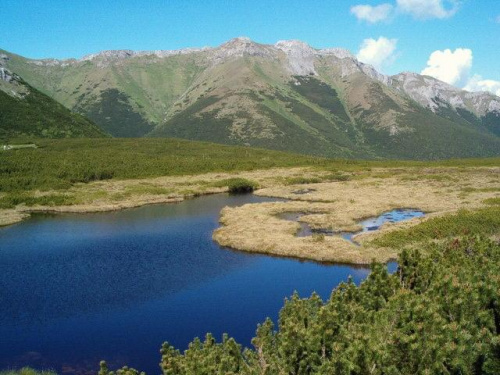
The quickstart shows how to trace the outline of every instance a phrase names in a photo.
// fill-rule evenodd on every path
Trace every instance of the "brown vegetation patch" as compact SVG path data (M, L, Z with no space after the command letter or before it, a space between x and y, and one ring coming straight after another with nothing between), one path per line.
M495 177L500 173L500 168L446 169L442 168L426 169L407 170L405 174L400 171L392 177L371 177L380 174L380 170L367 172L350 181L316 183L312 186L300 185L301 189L311 189L308 193L298 196L294 193L299 187L295 185L275 186L258 190L257 195L290 199L290 202L251 204L234 208L226 208L222 211L220 220L222 225L214 234L213 238L221 245L246 251L332 262L367 264L373 260L386 261L396 257L397 249L377 248L366 245L369 240L385 232L414 225L428 218L458 211L463 208L473 209L485 206L484 200L498 196L498 183ZM385 224L379 231L359 234L353 238L363 246L358 246L337 236L326 236L320 241L313 237L295 237L300 224L281 219L277 215L284 212L305 212L299 220L308 223L311 227L354 232L360 230L359 221L398 208L413 208L422 210L427 213L426 217L393 224ZM462 190L468 186L468 192L465 197ZM383 172L390 175L390 169Z

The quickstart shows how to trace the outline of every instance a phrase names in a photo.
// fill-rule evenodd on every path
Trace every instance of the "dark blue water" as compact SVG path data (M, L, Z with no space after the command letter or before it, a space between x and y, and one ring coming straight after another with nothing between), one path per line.
M63 373L81 373L96 372L100 359L105 359L114 367L126 364L153 374L159 373L160 346L165 340L182 349L195 337L212 331L218 339L226 332L248 347L257 325L268 316L276 319L284 299L296 290L304 297L316 291L326 300L333 288L351 275L357 283L368 275L368 269L337 265L328 265L243 253L220 248L211 239L212 231L218 227L219 212L226 205L239 205L270 200L249 195L240 196L214 195L174 204L151 206L115 212L79 215L37 216L23 223L0 229L0 369L30 365L37 368L51 368Z

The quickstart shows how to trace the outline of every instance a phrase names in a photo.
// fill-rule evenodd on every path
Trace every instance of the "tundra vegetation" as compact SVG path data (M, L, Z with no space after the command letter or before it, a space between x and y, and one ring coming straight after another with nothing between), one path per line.
M219 343L210 333L202 340L196 337L182 353L167 342L161 348L161 368L164 375L216 374L323 374L327 375L346 374L500 374L500 244L477 235L457 238L442 244L428 243L419 248L404 249L399 255L397 272L389 274L385 266L379 263L372 263L372 271L366 280L357 287L351 280L336 287L326 302L315 294L303 299L296 293L285 301L276 326L269 318L257 326L252 349L244 348L225 334ZM131 375L140 374L137 370L126 367L115 373ZM113 375L103 360L99 375Z
M358 287L351 280L338 286L324 302L316 294L304 299L296 294L286 300L276 325L268 319L258 326L252 349L245 349L232 338L224 335L219 343L210 333L203 340L195 339L183 353L166 343L162 346L161 368L164 374L426 374L500 374L500 262L499 227L500 159L476 159L427 162L401 161L331 160L272 151L169 139L70 139L64 140L35 140L39 148L0 151L0 223L19 221L34 211L78 211L109 210L151 203L178 201L194 195L256 189L256 194L288 199L284 202L254 204L223 210L221 218L222 227L214 234L217 241L238 249L311 259L373 264L370 276ZM394 208L420 208L427 213L425 218L385 226L379 231L355 237L363 245L358 247L336 236L318 235L300 239L295 236L299 224L279 219L277 215L284 212L305 212L301 218L312 227L351 231L359 230L358 221ZM388 259L398 259L399 269L390 275L383 264ZM264 249L247 240L268 241L270 232L277 240ZM34 370L24 369L0 374L39 375ZM132 368L121 368L116 374L140 374ZM102 361L100 375L113 373Z
M250 191L259 188L258 194L268 191L277 196L283 196L283 189L291 189L286 198L324 202L330 201L335 198L314 194L294 195L290 191L322 186L336 189L354 183L361 183L383 192L387 183L394 185L390 194L399 194L395 180L407 185L443 185L433 187L445 191L460 188L461 197L481 195L484 200L497 198L497 192L483 190L498 187L498 181L492 173L490 180L469 184L455 182L473 179L475 169L483 171L500 166L499 158L434 161L407 161L326 159L246 147L227 146L176 139L109 139L89 139L33 140L38 147L34 149L15 149L0 151L0 224L8 224L21 220L34 211L53 211L80 212L112 210L149 204L171 202L202 194ZM354 194L347 202L353 210L362 201ZM369 189L361 195L372 193ZM11 144L21 143L12 139Z
M500 195L500 167L425 167L373 168L369 170L354 169L343 172L318 174L313 178L286 178L256 191L257 195L282 198L286 201L251 204L223 209L220 220L221 227L214 232L213 239L223 246L245 251L329 262L368 264L374 259L383 262L396 258L402 245L414 245L429 239L440 241L454 236L472 233L495 237L500 235L500 208L497 202ZM400 208L413 208L425 211L425 217L383 225L380 230L368 231L354 235L354 243L341 237L340 232L359 232L362 228L358 222ZM317 230L335 234L321 237L315 236L295 236L300 229L299 223L282 218L283 213L302 213L298 220Z

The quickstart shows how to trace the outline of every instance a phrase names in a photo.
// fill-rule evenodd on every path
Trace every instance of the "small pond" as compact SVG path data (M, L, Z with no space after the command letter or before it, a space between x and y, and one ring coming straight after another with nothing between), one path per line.
M300 228L296 235L298 237L303 237L310 236L314 234L322 234L326 236L340 236L358 246L360 245L352 238L358 234L365 232L378 230L383 224L390 223L394 223L415 218L422 217L426 214L423 211L414 209L397 209L383 213L377 217L367 219L359 222L362 227L362 230L354 232L345 232L319 228L312 228L306 223L300 221L300 218L307 214L302 212L288 212L278 215L280 218L291 221L295 221L300 224Z
M275 320L285 298L296 290L304 297L316 291L326 300L332 289L351 275L357 284L368 275L369 269L342 265L328 265L238 252L220 248L211 238L213 230L217 228L220 210L226 205L233 206L272 200L251 195L232 196L221 194L189 200L178 204L156 205L114 212L87 214L38 215L22 223L0 229L0 369L25 366L54 369L60 373L71 374L95 373L100 359L106 359L112 368L126 364L153 374L159 374L160 346L165 340L182 349L196 336L203 336L209 330L219 339L226 332L248 347L257 325L268 316Z

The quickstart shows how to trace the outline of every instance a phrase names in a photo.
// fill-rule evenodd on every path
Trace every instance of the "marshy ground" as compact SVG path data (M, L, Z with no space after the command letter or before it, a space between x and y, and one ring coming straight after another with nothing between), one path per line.
M222 210L221 227L214 234L214 239L221 245L240 250L321 261L366 264L373 260L386 261L395 257L402 246L429 240L438 240L470 232L498 237L500 225L500 158L432 161L360 160L324 159L272 151L169 139L107 139L103 140L38 140L39 148L3 151L0 172L0 225L9 225L29 217L32 212L90 212L115 210L159 203L175 203L195 196L233 191L247 191L258 187L254 194L277 198L277 202L257 204ZM283 213L300 213L300 220L316 231L354 233L360 230L360 220L379 216L385 212L403 208L425 211L425 217L384 225L378 230L353 235L354 244L339 235L296 236L300 223L280 218Z
M498 235L500 228L500 211L498 205L500 194L500 167L483 168L384 168L346 173L348 181L327 181L297 185L275 185L255 191L257 195L287 199L286 202L251 204L240 207L224 209L221 214L221 227L212 236L220 245L240 250L328 262L367 264L373 260L386 261L396 258L400 245L422 240L444 238L453 226L455 231L467 230L471 220L492 220L481 224L482 231L489 235ZM320 234L308 236L295 236L301 227L299 223L279 217L285 213L301 213L299 220L308 224L311 228L329 230L335 232L358 232L361 228L359 222L367 218L376 217L385 212L401 208L411 208L425 211L425 216L395 223L386 223L379 230L363 232L353 237L356 244L339 235L327 236ZM424 230L428 235L414 236L416 241L407 240L409 229L428 221Z
M482 219L479 230L491 235L498 235L500 226L500 167L435 167L369 168L341 171L313 167L277 168L244 172L214 173L186 176L171 176L140 179L109 180L75 184L65 191L43 191L32 193L34 198L49 204L19 205L10 209L0 210L0 223L6 225L23 220L33 212L91 212L116 210L150 204L178 202L199 195L227 192L231 186L247 182L260 187L254 193L261 196L280 198L279 202L250 204L234 208L226 208L221 212L220 227L213 235L214 240L223 246L239 250L327 262L366 264L373 260L387 261L396 257L401 246L421 240L445 238L451 222L456 224L455 231L462 231ZM362 229L360 222L365 219L377 217L385 212L402 208L422 210L426 216L394 223L386 223L377 230L355 234ZM309 236L296 236L301 227L300 222L317 232ZM282 214L298 213L297 221L286 219ZM52 202L47 198L55 195L69 198ZM419 224L428 222L426 231L422 236ZM347 239L341 233L353 233L352 239ZM411 228L417 228L417 234L407 233ZM330 232L334 235L323 235L321 231Z

